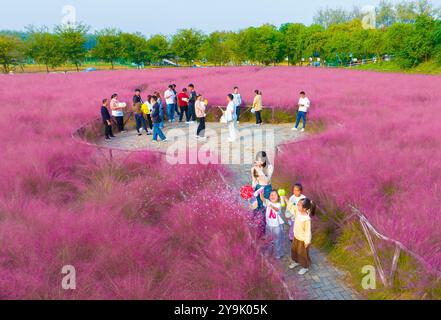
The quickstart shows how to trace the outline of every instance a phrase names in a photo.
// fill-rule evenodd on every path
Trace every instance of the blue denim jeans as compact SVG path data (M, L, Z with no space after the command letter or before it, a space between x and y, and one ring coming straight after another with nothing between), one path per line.
M189 104L188 108L188 112L189 120L192 121L196 121L196 117L195 106L194 104Z
M173 121L174 121L175 105L173 104L167 104L167 112L168 120Z
M164 111L162 106L160 106L159 115L161 120L160 121L160 128L164 128Z
M153 126L153 140L157 142L158 134L161 140L165 140L166 138L164 134L161 129L160 124L161 123L154 123Z
M142 114L135 114L136 126L136 128L139 134L141 128L144 128L144 131L145 129L147 133L148 131L146 120Z
M174 104L175 111L178 116L180 116L181 112L179 111L179 107L177 103Z
M275 250L276 257L279 258L283 256L284 255L283 236L284 238L283 225L280 225L276 227L272 227L267 225L266 228L266 233L270 236L272 240L272 244Z
M307 112L299 111L297 113L296 124L295 126L297 129L300 123L300 120L302 120L303 126L303 130L306 126L306 120Z

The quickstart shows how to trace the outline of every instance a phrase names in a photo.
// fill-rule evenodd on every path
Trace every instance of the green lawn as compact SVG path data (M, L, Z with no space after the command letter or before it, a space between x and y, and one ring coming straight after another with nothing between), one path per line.
M379 62L375 64L361 65L353 69L359 70L363 70L385 72L394 72L414 74L441 74L441 64L436 63L435 61L431 61L425 62L421 64L416 67L409 69L403 69L398 66L394 61L387 62Z

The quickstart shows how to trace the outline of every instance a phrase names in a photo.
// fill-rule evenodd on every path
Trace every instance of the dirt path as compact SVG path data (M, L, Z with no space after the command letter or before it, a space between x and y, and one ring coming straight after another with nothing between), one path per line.
M311 249L312 266L309 272L302 276L298 275L298 270L288 270L290 251L290 243L286 235L285 251L287 255L280 261L285 271L284 280L288 287L294 286L300 289L309 300L352 300L358 298L356 292L347 286L345 279L348 275L332 265L323 253L313 247ZM150 149L165 152L173 142L173 136L186 135L187 140L194 144L203 144L208 142L196 142L195 136L196 125L172 124L167 123L164 132L170 141L166 142L152 143L152 137L144 135L138 136L135 130L120 134L112 141L99 140L98 144L105 147L132 150ZM238 125L241 133L241 143L227 144L221 144L218 138L225 126L217 123L207 123L207 140L216 145L219 151L232 147L233 152L238 149L242 156L246 153L253 155L262 150L266 150L265 145L255 144L253 129L257 127L248 123ZM291 130L292 126L288 124L272 125L268 124L261 127L273 137L268 140L274 139L270 143L278 144L303 138L302 133ZM234 186L238 191L241 186L250 183L251 162L247 164L240 164L228 165L235 174ZM277 171L277 162L274 167Z

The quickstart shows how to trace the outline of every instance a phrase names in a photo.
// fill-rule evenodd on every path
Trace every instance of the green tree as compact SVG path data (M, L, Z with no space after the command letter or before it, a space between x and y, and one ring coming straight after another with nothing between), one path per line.
M172 57L172 54L169 42L165 36L158 34L150 37L147 41L147 46L149 58L149 63L160 63L164 59L168 59Z
M412 59L409 54L409 50L412 50L411 45L411 38L413 37L415 29L413 25L399 22L401 23L396 23L389 28L387 32L387 49L391 54L395 56L395 59L400 67L405 68L411 67L416 63Z
M395 9L397 17L397 21L404 23L414 23L417 16L417 6L415 2L413 1L402 1L398 3L397 3L395 7Z
M327 28L334 24L339 24L347 22L354 18L353 14L341 8L331 9L333 8L327 8L325 9L319 9L313 19L314 24L320 25L325 28Z
M441 20L437 20L436 22L435 20L433 35L435 47L434 54L437 63L441 65Z
M23 57L23 43L20 38L15 36L5 35L0 35L0 64L2 67L4 73L9 73L11 70L11 66L19 64Z
M189 65L191 65L193 61L197 59L204 39L204 35L200 31L192 29L182 29L177 32L172 38L172 49L178 58L183 60Z
M395 23L397 18L396 16L396 12L394 6L391 1L387 0L381 0L376 10L377 18L376 16L377 24L380 27L388 27Z
M64 60L68 61L76 66L77 71L79 71L79 67L86 57L87 50L86 47L87 37L86 39L86 34L89 29L87 26L80 24L70 25L57 26L55 29L56 34L58 34L61 40L62 44L62 53L64 56Z
M302 41L304 44L304 52L305 58L311 56L318 55L317 54L322 56L326 54L325 47L328 40L328 34L325 30L321 25L314 24L309 26L302 35Z
M47 29L43 28L39 30L33 30L29 38L28 43L28 55L36 61L37 63L45 65L47 73L51 68L55 68L61 65L66 62L65 56L63 53L63 44L61 39L59 35L50 33Z
M305 37L304 35L306 31L306 27L303 24L298 23L294 24L289 24L281 31L284 36L284 40L287 54L288 58L288 64L296 63L298 61L303 57L303 53L305 49L305 42L304 44Z
M254 60L259 62L265 65L275 64L284 60L285 58L285 46L284 39L282 33L278 31L276 27L272 25L264 25L257 28L253 28L250 30L252 53Z
M230 51L227 45L228 33L224 32L214 32L205 38L204 42L201 48L201 56L208 61L212 62L215 66L220 65L224 65L230 62L230 58L231 56Z
M434 52L435 48L435 42L436 42L434 33L435 29L435 22L430 16L426 14L422 14L417 17L415 23L415 31L412 40L414 46L411 55L415 60L418 63L423 61L427 62Z
M97 42L95 47L93 50L93 54L96 58L101 59L111 64L111 68L114 69L114 65L117 60L123 58L123 49L121 41L121 32L115 29L106 29L97 33Z
M244 43L246 35L245 36L246 31L243 30L236 33L232 32L228 33L225 41L225 45L229 52L231 61L236 65L240 65L249 59L248 55L244 47Z
M121 48L122 52L121 57L124 59L136 64L136 65L140 66L149 61L149 51L147 41L144 36L138 33L133 34L131 33L121 33L120 36Z

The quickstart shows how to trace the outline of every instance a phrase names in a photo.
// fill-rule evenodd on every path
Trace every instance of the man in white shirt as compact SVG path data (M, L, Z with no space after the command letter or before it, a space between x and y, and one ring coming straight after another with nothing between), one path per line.
M237 123L239 123L240 113L240 108L242 104L242 98L240 92L239 94L239 89L236 85L233 90L233 95L234 99L233 100L235 108L236 116Z
M307 113L310 107L310 101L306 95L304 91L300 92L300 98L298 104L298 109L295 127L291 130L293 130L297 131L300 123L300 120L302 120L303 126L304 127L300 130L303 132L305 131L306 123Z
M169 85L168 89L164 92L164 96L167 107L167 111L168 119L169 122L173 122L175 121L174 117L175 109L175 94L174 90L173 85Z

